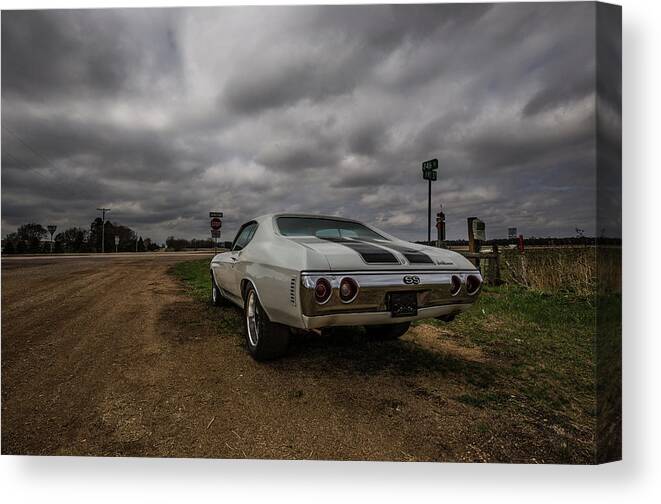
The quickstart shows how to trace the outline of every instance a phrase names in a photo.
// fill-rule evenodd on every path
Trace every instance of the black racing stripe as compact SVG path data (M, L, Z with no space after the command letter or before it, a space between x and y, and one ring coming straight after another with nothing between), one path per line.
M408 261L412 264L434 264L433 260L427 255L419 251L414 251L410 252L402 252Z
M340 238L319 238L322 239L343 245L359 253L365 262L369 264L399 264L399 262L394 254L385 249L360 241L349 240Z
M408 261L412 264L434 264L434 261L426 254L420 251L406 247L390 243L391 242L385 243L360 238L361 241L368 241L371 243L375 243L380 246L394 250L403 254Z

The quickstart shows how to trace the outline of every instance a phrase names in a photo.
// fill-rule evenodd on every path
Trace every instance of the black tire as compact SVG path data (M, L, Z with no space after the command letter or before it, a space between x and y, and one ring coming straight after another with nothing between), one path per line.
M252 285L248 284L245 292L244 301L244 333L248 350L254 359L260 361L270 360L278 358L286 354L289 345L290 333L289 327L284 325L271 322L262 307L256 291Z
M400 337L406 333L410 326L410 322L404 322L402 323L379 325L375 325L365 326L365 329L368 335L377 339L386 340L394 340Z
M216 283L212 272L211 275L211 301L214 306L227 306L228 304L226 300L223 296L222 293Z

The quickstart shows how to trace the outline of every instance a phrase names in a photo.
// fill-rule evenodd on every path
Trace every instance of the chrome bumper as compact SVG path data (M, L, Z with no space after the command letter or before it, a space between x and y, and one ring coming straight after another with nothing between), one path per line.
M317 328L329 326L385 324L403 322L454 314L465 310L471 306L480 292L469 295L466 290L466 278L470 275L483 279L478 271L446 271L426 272L404 271L389 273L350 272L305 272L301 274L299 295L303 325L307 328ZM416 292L418 313L412 316L394 317L389 308L389 294L399 292ZM346 277L350 277L356 281L359 287L357 297L350 303L343 303L339 296L339 287L341 280ZM331 283L332 293L328 302L319 305L314 297L314 290L317 280L323 277ZM453 295L451 291L452 276L460 277L461 289ZM405 283L404 277L415 277L417 283Z

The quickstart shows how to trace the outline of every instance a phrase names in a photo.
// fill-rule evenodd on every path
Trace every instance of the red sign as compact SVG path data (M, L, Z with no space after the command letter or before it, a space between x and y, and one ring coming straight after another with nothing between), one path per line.
M215 217L210 220L211 229L216 230L220 229L222 226L222 222L220 218L216 217Z

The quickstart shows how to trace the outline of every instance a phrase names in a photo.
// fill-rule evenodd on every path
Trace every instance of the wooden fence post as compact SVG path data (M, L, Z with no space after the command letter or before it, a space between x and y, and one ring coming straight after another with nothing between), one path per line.
M467 217L468 233L469 249L469 253L479 253L479 243L475 239L473 229L473 221L477 219L476 217ZM472 261L479 270L480 267L480 261L479 256L472 258Z
M494 256L492 260L494 261L494 278L493 285L499 285L502 283L500 267L500 254L498 245L495 242L493 245L493 252Z

